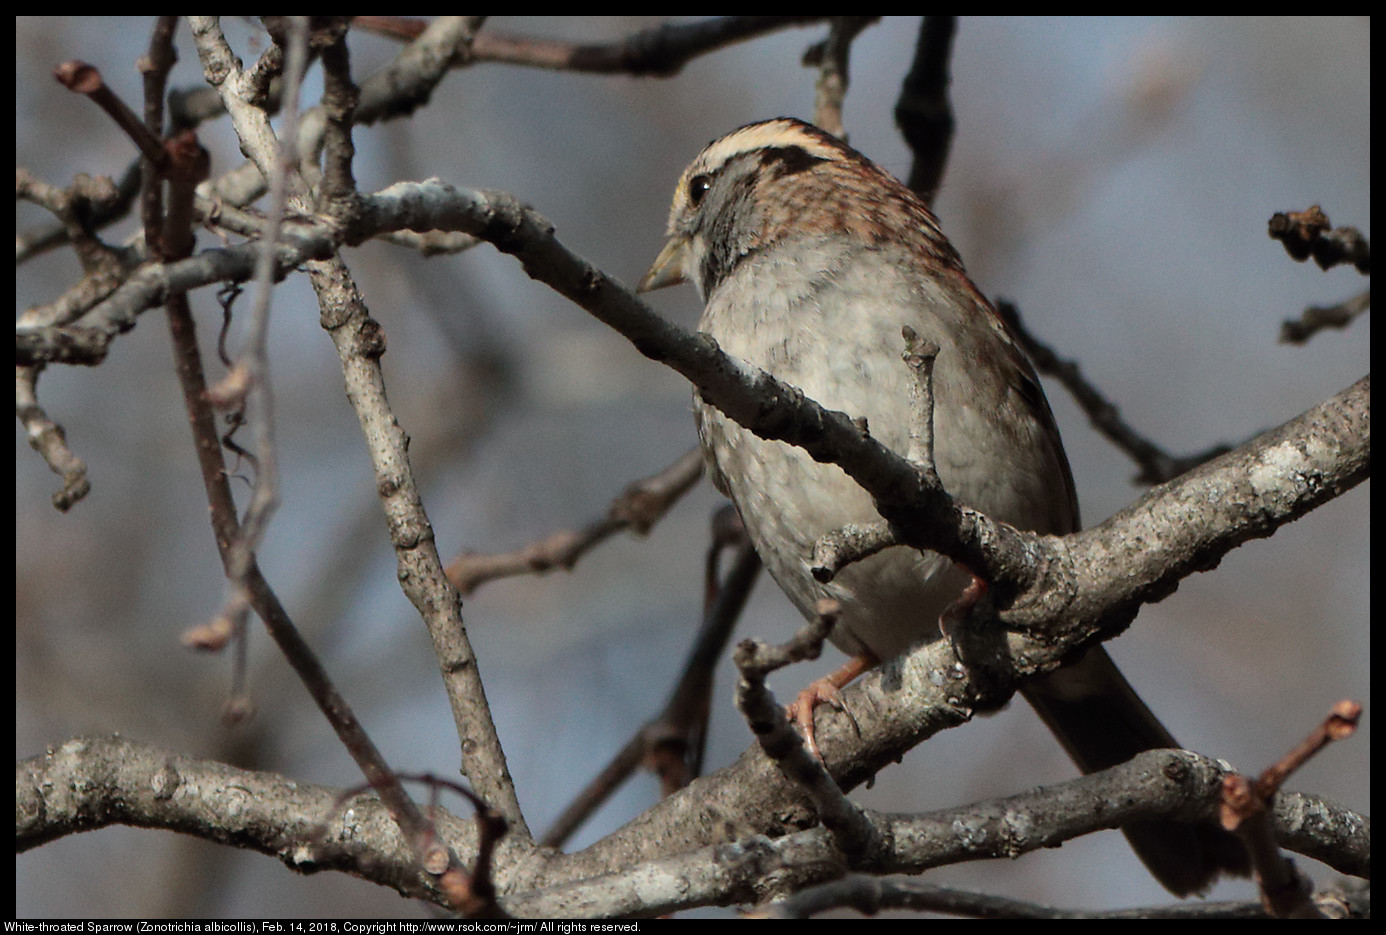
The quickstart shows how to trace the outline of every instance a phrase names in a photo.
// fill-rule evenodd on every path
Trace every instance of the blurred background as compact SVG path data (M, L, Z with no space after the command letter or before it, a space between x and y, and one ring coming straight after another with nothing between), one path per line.
M1370 318L1295 348L1276 343L1280 321L1366 289L1358 273L1294 263L1265 233L1271 214L1321 204L1334 223L1370 231L1370 27L1365 18L1123 19L961 19L951 69L957 132L936 211L983 292L1016 301L1034 333L1080 365L1136 428L1177 454L1244 439L1320 403L1369 371ZM17 759L79 735L115 732L170 749L339 787L361 782L354 766L257 623L251 632L251 689L259 716L233 729L218 720L231 680L230 657L190 654L177 638L220 608L225 588L161 314L147 313L98 369L50 367L38 395L90 469L92 494L64 516L48 500L59 485L16 428ZM346 254L372 313L389 335L384 368L442 553L506 551L597 517L628 482L663 468L695 443L687 384L488 247L432 260L383 243ZM822 23L741 44L697 60L672 79L604 77L486 64L451 74L416 116L356 131L356 176L363 192L435 175L462 186L507 190L550 219L564 244L625 283L635 283L658 251L675 178L705 142L743 123L783 114L812 119L815 72L799 65L804 49L827 34ZM1320 753L1289 785L1369 813L1369 482L1264 541L1251 542L1141 616L1109 649L1143 695L1186 746L1258 772L1298 742L1340 697L1368 706L1359 736ZM704 482L644 539L616 537L569 573L491 582L465 601L466 621L529 823L539 833L664 699L697 627L709 516L721 498ZM305 277L276 290L271 350L283 497L260 554L262 569L391 763L403 770L456 774L457 742L426 632L401 592L364 445ZM340 873L300 877L272 859L165 833L114 828L64 839L17 858L17 916L426 916L430 908ZM132 145L95 106L52 81L55 63L85 58L138 110L138 72L153 18L18 18L16 48L16 163L57 186L81 172L119 176L133 160ZM925 743L854 797L881 810L924 811L1017 792L1074 775L1067 759L1022 703ZM926 879L1062 906L1130 907L1167 901L1114 831L1023 858L935 870ZM903 16L871 26L855 41L844 121L853 146L902 177L912 158L891 117L920 22ZM1062 389L1047 383L1090 525L1139 497L1133 463L1096 435ZM486 30L573 41L609 41L661 22L653 18L494 18ZM731 703L731 664L723 662L716 686L706 768L726 766L752 741ZM17 309L50 301L81 275L71 252L55 251L17 268ZM763 578L737 633L783 640L799 622L789 603ZM572 842L589 844L655 802L658 784L641 775ZM357 32L349 41L358 83L396 56L398 43ZM243 161L226 120L199 130L217 176ZM653 305L688 328L697 320L697 296L687 287L654 295ZM206 289L191 296L208 364L221 313ZM248 65L268 44L255 23L230 18L223 24ZM817 664L782 672L771 684L783 698L842 659L832 650ZM201 84L196 55L182 23L172 88ZM34 205L17 205L19 232L50 222ZM1246 881L1219 885L1215 898L1255 898ZM134 219L105 235L118 242L136 230ZM1319 882L1334 873L1301 857Z

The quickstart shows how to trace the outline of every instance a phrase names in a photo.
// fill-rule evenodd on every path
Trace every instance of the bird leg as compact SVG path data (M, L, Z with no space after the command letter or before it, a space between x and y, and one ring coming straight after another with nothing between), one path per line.
M786 709L787 716L798 725L810 753L822 763L823 758L816 742L814 722L814 708L820 704L826 703L844 713L855 731L860 732L855 718L841 697L840 690L861 674L878 665L880 661L873 653L867 652L852 657L841 667L831 674L815 681L805 688Z

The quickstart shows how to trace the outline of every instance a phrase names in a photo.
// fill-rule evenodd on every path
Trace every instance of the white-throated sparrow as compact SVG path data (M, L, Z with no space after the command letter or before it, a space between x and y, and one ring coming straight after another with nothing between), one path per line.
M666 244L640 285L641 291L692 280L706 303L699 327L732 354L801 389L823 406L865 418L872 435L898 452L906 450L911 419L910 372L901 358L903 325L940 346L933 373L935 466L946 490L964 503L1024 530L1061 535L1078 529L1077 497L1058 431L1032 367L991 305L974 286L928 207L897 180L843 142L799 120L780 118L745 126L710 144L684 172L675 190ZM813 691L796 702L811 735L813 705L862 670L939 635L938 617L962 592L970 576L942 556L895 547L848 566L829 584L818 584L809 570L815 540L843 525L878 521L871 497L835 465L817 463L802 449L753 435L694 394L700 438L716 485L732 498L768 571L803 614L811 615L818 597L831 596L843 607L830 640L853 657L824 691ZM1083 771L1089 772L1123 762L1142 750L1178 746L1099 647L1053 675L1030 680L1021 690ZM1246 873L1246 856L1236 839L1214 827L1152 821L1123 828L1139 856L1166 887L1180 896L1202 890L1222 871Z

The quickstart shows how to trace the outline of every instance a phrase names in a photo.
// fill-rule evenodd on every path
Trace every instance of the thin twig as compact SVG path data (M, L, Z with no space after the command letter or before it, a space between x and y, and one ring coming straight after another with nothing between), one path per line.
M664 514L701 477L703 461L700 451L694 448L658 473L632 483L615 498L604 515L586 524L579 531L559 530L543 539L508 553L488 554L465 552L452 559L447 566L447 577L464 596L486 582L515 575L542 574L555 569L570 571L584 554L619 531L629 530L644 536Z
M832 530L815 540L811 562L811 572L814 578L821 583L829 583L845 566L902 543L886 521L881 520L871 524L849 524Z
M1366 290L1343 302L1330 306L1309 306L1298 319L1289 319L1282 322L1279 337L1281 344L1304 344L1317 333L1330 328L1344 329L1356 318L1371 308L1370 291Z
M602 770L572 801L542 838L543 845L559 848L587 820L642 763L651 765L659 772L665 795L670 795L700 773L713 669L720 658L761 566L758 556L748 543L742 545L726 578L721 581L705 610L703 624L684 664L683 671L661 713L640 728ZM716 542L709 554L710 567L720 549Z
M807 67L816 67L819 73L815 85L814 123L823 130L841 139L846 139L842 111L849 83L849 55L852 42L863 29L878 20L879 16L834 16L829 19L829 37L809 47L802 60Z
M1267 911L1275 917L1320 918L1323 914L1312 900L1313 884L1281 854L1273 832L1270 812L1274 798L1288 777L1331 742L1353 735L1361 714L1361 705L1351 700L1337 702L1328 717L1297 747L1253 781L1241 774L1233 773L1224 777L1222 785L1221 824L1229 830L1235 831L1247 847Z
M252 554L242 577L247 602L253 608L369 782L374 787L423 866L424 847L434 834L430 824L406 792L339 692L261 574ZM224 566L230 574L232 544L240 538L240 529L211 409L193 322L184 293L172 296L168 308L178 370L209 502L215 536ZM215 23L204 20L194 26L194 34L202 32L201 52L221 65L236 61ZM267 127L248 113L255 108L242 108L244 123Z
M1195 467L1231 451L1233 446L1226 444L1218 444L1202 452L1185 456L1170 455L1123 420L1117 406L1105 397L1099 389L1086 379L1077 363L1063 358L1029 332L1013 303L998 300L996 310L1018 338L1037 370L1059 380L1087 414L1094 427L1133 459L1140 469L1134 481L1151 485L1165 482L1181 475Z
M480 31L466 59L453 64L487 61L547 69L597 73L620 73L652 77L673 77L693 58L784 28L808 25L827 17L819 15L797 16L722 16L687 24L665 24L606 43L582 44ZM411 40L423 31L428 23L406 17L355 17L355 25L365 30Z
M65 431L46 412L38 403L36 390L38 367L16 367L16 415L23 426L31 447L38 452L52 471L63 478L62 488L52 495L52 504L60 511L66 512L89 493L91 486L85 461L76 455L67 443Z
M1312 256L1321 269L1327 270L1337 265L1350 263L1363 275L1370 274L1370 250L1368 241L1356 228L1348 227L1332 228L1331 221L1317 204L1305 211L1279 212L1272 216L1268 225L1269 237L1281 241L1287 253L1295 260L1303 262Z
M282 132L276 139L277 149L270 178L270 203L265 236L260 243L254 279L256 288L245 345L226 376L209 391L209 401L218 408L252 413L255 439L254 475L251 498L230 551L229 572L232 591L221 614L239 631L250 608L243 581L279 501L278 457L274 431L275 408L268 357L268 333L276 254L280 232L289 202L290 179L297 174L298 157L294 145L299 109L299 90L307 62L308 27L306 17L290 17Z
M904 80L895 108L895 121L915 157L906 184L930 205L941 186L955 128L955 123L948 94L951 47L956 25L956 17L949 15L928 15L923 18L911 67Z
M819 602L816 617L802 628L789 643L775 647L747 639L737 646L733 658L741 675L736 692L737 706L744 716L761 747L786 777L802 788L813 802L820 819L832 834L850 864L857 865L870 859L883 845L881 833L869 815L849 800L828 772L824 762L810 752L803 739L792 727L784 709L765 685L765 675L793 662L816 658L841 609L836 600L824 599Z

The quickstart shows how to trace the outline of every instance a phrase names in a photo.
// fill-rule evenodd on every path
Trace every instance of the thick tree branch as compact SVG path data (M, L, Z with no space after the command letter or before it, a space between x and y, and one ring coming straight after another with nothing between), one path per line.
M75 739L17 764L16 807L16 847L20 853L67 835L119 824L174 831L274 856L299 873L338 870L366 877L410 897L448 904L434 877L421 869L416 850L402 835L398 824L375 795L355 797L348 808L338 807L340 790L173 753L120 737ZM432 817L438 833L465 867L475 855L477 837L474 823L438 809Z
M80 738L16 764L16 842L20 852L73 833L119 824L171 830L272 855L297 871L343 870L414 897L445 904L447 899L419 867L393 821L374 797L353 798L349 808L339 808L339 790L174 754L121 738ZM647 916L704 905L765 901L780 893L839 878L847 870L830 834L820 826L770 839L749 827L745 816L726 811L720 827L735 826L735 840L691 841L683 824L666 826L656 855L628 852L622 863L605 869L590 852L562 856L499 840L495 877L503 908L515 916ZM1185 751L1153 751L1112 769L1006 798L916 816L865 812L885 843L865 867L873 873L913 872L974 859L1018 856L1131 820L1165 817L1208 821L1216 813L1216 790L1227 773L1218 763ZM1277 801L1271 820L1281 845L1329 863L1340 872L1366 878L1370 872L1369 819L1307 796L1284 792ZM466 867L479 844L475 824L438 808L434 816L440 834ZM957 835L960 823L973 833Z

